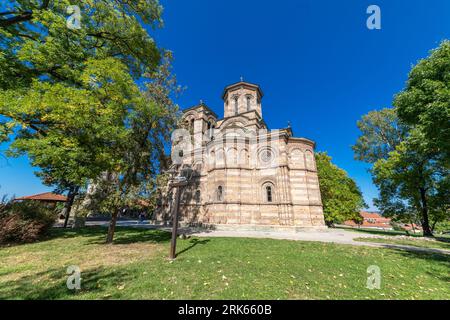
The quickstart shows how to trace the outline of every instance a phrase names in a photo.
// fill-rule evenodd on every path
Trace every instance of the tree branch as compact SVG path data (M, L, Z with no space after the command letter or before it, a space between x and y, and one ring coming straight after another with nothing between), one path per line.
M32 9L27 11L19 12L10 11L12 12L2 12L0 15L16 14L15 15L15 16L8 18L4 19L0 19L0 27L2 28L6 28L15 24L22 22L29 21L33 18L33 13ZM44 10L48 8L50 1L51 0L44 0L41 5L38 9L40 10Z

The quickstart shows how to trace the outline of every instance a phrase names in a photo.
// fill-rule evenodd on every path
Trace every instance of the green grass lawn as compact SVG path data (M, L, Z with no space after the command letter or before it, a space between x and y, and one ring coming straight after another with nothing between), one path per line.
M39 243L0 248L0 299L450 299L450 256L438 254L411 252L390 249L282 240L239 238L195 238L178 241L178 258L173 263L167 260L170 239L170 235L164 231L123 228L118 228L114 245L103 245L106 229L92 227L77 231L54 230L50 238ZM66 268L71 265L78 265L82 271L82 288L78 293L66 289ZM367 269L371 264L381 267L382 278L380 291L366 289Z
M366 242L383 243L403 245L406 245L425 248L433 248L450 250L450 239L446 238L442 238L436 237L434 241L423 240L419 238L407 239L398 239L386 238L386 239L379 237L380 238L360 237L353 240L358 241Z

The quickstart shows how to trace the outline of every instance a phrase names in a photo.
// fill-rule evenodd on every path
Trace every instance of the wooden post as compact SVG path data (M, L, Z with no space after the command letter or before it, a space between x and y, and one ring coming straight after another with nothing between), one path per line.
M174 260L176 257L176 245L177 237L178 225L179 207L180 199L182 191L182 188L188 183L185 181L181 182L172 183L176 193L175 198L175 202L173 206L172 219L172 232L171 245L169 255L169 259Z

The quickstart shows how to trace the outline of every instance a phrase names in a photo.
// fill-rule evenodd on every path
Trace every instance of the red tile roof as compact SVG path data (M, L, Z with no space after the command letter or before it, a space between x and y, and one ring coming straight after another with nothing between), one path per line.
M344 225L353 227L374 228L392 228L391 224L390 226L391 219L382 216L376 213L373 213L361 211L360 214L363 218L363 222L359 225L352 220L346 221L345 220ZM408 230L408 231L413 229L411 224L400 224L401 228ZM422 230L421 226L414 224L414 228L418 230Z
M363 219L363 222L359 226L364 227L386 228L392 228L390 224L391 220L390 218L386 218L381 216L381 215L375 213L365 212L361 211L360 214ZM358 226L353 220L349 220L344 222L344 225L353 226Z
M67 201L67 197L66 196L53 193L49 192L45 192L47 193L44 193L28 196L18 198L14 199L15 201L24 200L33 200L46 201L63 202Z

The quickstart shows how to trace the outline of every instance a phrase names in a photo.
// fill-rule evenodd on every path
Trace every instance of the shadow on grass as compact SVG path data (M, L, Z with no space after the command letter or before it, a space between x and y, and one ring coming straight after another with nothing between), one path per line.
M99 237L105 235L106 238L106 232L105 228L96 226L94 227L87 227L78 229L64 228L51 228L48 233L42 236L38 241L27 243L13 243L1 244L0 248L9 247L13 247L31 244L40 243L57 239L68 239L72 238L79 237L89 238L97 236Z
M123 229L124 228L119 228L115 235L114 239L113 244L127 244L141 242L160 243L165 242L169 242L171 238L171 233L166 231L160 230L145 230L133 228L129 228ZM105 240L103 236L102 242L103 244Z
M32 244L42 243L60 238L61 240L75 238L80 238L80 244L86 245L97 244L106 244L107 228L100 226L91 226L77 229L71 229L55 228L50 231L49 234L40 240L33 243L13 243L0 245L0 249ZM158 229L143 229L131 227L116 227L113 244L126 244L142 242L159 243L169 242L171 238L171 234L170 232Z
M439 242L447 243L450 244L450 238L444 237L436 236L434 239Z
M171 236L169 232L163 230L153 229L143 229L131 227L116 227L113 244L127 244L141 242L159 243L163 242L167 242L170 240ZM107 231L107 227L97 226L91 226L78 229L53 229L47 240L50 240L58 238L63 239L78 237L91 238L85 243L90 244L104 244L106 239Z
M100 236L106 234L107 228L100 226L92 226L88 227L74 229L68 228L55 228L51 229L50 233L45 240L51 240L57 238L61 238L65 239L77 237L91 237Z
M393 250L405 257L415 259L420 259L428 261L438 263L439 266L442 266L445 271L442 272L438 270L434 270L431 266L432 266L430 263L430 267L426 272L433 277L437 278L446 282L450 282L450 276L448 272L450 269L450 256L445 254L437 253L412 251L397 249L390 249Z
M92 294L98 297L107 292L107 288L112 289L131 279L133 276L123 271L113 270L101 267L87 270L81 272L81 290L69 290L66 283L68 276L65 269L50 269L46 271L24 276L17 279L8 281L3 283L0 289L0 299L16 299L39 300L62 299L76 299L81 294ZM119 291L114 295L115 290L110 290L110 294L104 296L104 298L114 298L119 296Z
M196 239L194 238L189 241L191 244L187 247L176 254L177 257L182 254L195 247L196 245L201 244L203 245L208 243L211 240L207 239L202 240Z

